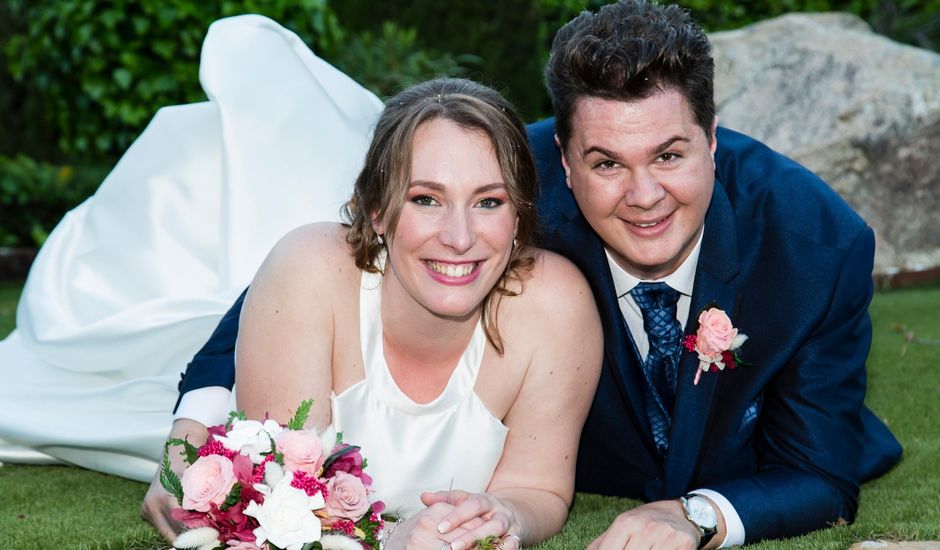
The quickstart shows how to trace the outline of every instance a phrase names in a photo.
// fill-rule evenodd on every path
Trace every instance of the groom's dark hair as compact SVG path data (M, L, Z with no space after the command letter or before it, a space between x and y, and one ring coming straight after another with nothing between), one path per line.
M363 270L380 272L377 259L384 245L372 225L379 220L392 237L410 184L412 152L415 134L424 123L439 119L451 121L463 128L480 132L490 140L511 202L517 212L517 231L505 274L482 302L485 333L492 345L502 355L503 347L496 322L495 297L519 294L507 285L514 280L521 284L524 273L532 267L534 260L528 247L532 242L536 229L535 198L537 186L537 176L535 162L528 144L524 123L507 100L495 90L473 81L455 78L439 78L410 87L389 99L377 123L363 168L356 180L353 195L344 210L344 216L351 226L346 239L352 246L357 266Z
M710 140L712 124L715 116L714 93L714 66L710 43L702 28L695 22L687 11L676 5L660 5L644 0L623 0L603 7L595 13L585 11L562 27L555 36L545 73L556 119L556 133L564 150L571 135L571 121L579 99L596 98L630 102L642 100L663 91L673 89L679 91L688 103L698 124Z

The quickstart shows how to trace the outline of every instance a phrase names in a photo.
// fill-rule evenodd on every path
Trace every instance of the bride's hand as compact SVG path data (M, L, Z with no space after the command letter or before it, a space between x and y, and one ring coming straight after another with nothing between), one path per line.
M172 510L180 506L175 497L167 492L161 485L159 471L153 478L143 501L140 512L142 517L156 528L167 541L172 544L183 529L182 525L171 517Z
M443 518L454 511L456 507L443 502L429 506L392 529L383 546L384 550L440 550L444 548L451 548L450 543L453 536L442 535L437 529ZM464 533L464 529L459 529L458 533Z
M175 496L168 493L163 487L160 481L160 467L157 471L148 489L141 507L141 516L155 527L167 541L172 544L185 527L171 516L172 510L181 507ZM197 422L186 419L177 419L168 438L188 439L193 444L199 446L207 440L207 432L205 426ZM181 453L171 447L168 451L172 470L179 476L186 466Z
M422 502L429 507L444 504L450 505L454 508L442 518L437 526L438 532L451 539L451 550L465 550L471 548L476 541L492 536L502 539L501 548L507 550L517 550L521 548L521 540L518 533L519 529L512 510L496 497L487 493L472 493L454 490L455 491L426 492L421 495Z

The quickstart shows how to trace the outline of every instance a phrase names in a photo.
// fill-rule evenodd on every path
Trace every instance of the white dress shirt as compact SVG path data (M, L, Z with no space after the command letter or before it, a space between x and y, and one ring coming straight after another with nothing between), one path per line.
M701 234L691 253L675 271L663 278L654 280L643 280L629 273L618 264L608 249L607 256L621 311L642 359L645 361L649 351L649 340L644 328L642 313L630 292L635 287L642 282L663 282L681 294L677 304L677 318L684 332L689 317L695 274L702 243ZM724 518L727 530L725 538L720 546L727 547L744 544L745 531L739 516L730 502L722 495L710 489L699 489L692 492L708 497L718 506Z

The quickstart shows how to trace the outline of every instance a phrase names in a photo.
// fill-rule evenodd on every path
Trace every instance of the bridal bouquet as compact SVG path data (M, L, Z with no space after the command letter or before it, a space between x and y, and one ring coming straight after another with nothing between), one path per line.
M363 470L367 466L357 447L343 443L340 432L329 454L315 431L302 429L313 401L303 401L288 425L282 426L270 419L262 422L247 419L242 412L233 412L226 424L210 428L208 441L199 448L182 439L169 440L166 445L182 445L188 465L181 476L175 475L165 452L161 473L161 483L183 506L172 514L188 528L174 543L177 548L257 550L376 549L383 526L383 502L369 502L372 480Z

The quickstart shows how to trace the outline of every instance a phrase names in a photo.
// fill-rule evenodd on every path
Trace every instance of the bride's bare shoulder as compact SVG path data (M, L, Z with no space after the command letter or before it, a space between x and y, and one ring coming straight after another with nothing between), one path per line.
M329 287L339 286L359 274L346 237L348 227L337 223L322 222L305 225L292 230L279 240L265 260L256 277L256 282L270 281L291 287L321 288L325 285Z
M532 253L534 259L531 269L522 278L521 301L528 308L540 309L544 308L571 307L594 303L590 288L585 278L578 268L568 259L551 251L535 248Z

